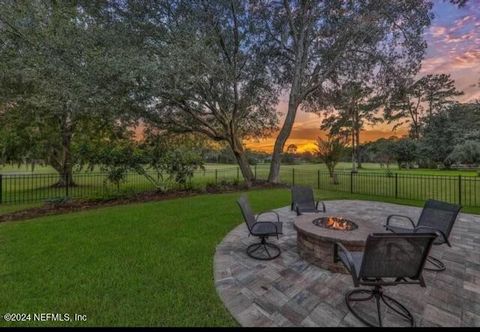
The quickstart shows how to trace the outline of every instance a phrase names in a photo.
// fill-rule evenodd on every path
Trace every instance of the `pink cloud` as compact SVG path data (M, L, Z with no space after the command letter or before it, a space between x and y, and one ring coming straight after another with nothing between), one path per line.
M478 65L480 65L480 50L469 50L460 55L456 56L453 60L452 64L453 68L469 68L474 67Z
M472 15L468 15L454 21L452 29L459 29L467 25L468 23L477 21L476 20L476 17Z
M442 26L433 26L431 29L431 31L434 37L439 37L445 35L446 31L447 33L447 28L446 28Z

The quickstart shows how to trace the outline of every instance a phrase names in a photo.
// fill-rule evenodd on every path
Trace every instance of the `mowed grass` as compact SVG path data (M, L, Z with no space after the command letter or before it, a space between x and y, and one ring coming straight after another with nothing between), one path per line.
M87 322L40 322L8 323L0 318L0 326L77 326L236 326L235 322L223 306L215 291L213 280L213 258L216 246L230 230L243 221L235 202L237 194L206 195L189 198L100 209L79 213L47 217L26 221L0 224L0 313L69 313L72 318L74 313L87 315ZM288 190L252 191L249 196L255 209L268 209L287 205L289 198Z
M88 316L86 322L6 322L0 318L0 326L235 326L236 323L224 307L215 290L213 278L213 259L216 245L220 243L227 233L243 221L235 200L241 193L205 195L188 198L104 208L71 214L52 216L25 221L0 224L0 295L0 313L68 313L72 318L74 313ZM277 208L288 205L290 201L290 192L285 189L249 191L248 195L255 211ZM335 192L316 191L317 199L372 199L419 206L424 202L366 196ZM480 213L480 209L467 209L464 211Z

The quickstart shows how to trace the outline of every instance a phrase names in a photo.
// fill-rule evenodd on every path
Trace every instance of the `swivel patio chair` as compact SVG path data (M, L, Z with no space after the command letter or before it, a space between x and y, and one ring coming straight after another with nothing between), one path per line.
M295 186L295 185L291 187L292 201L291 206L291 210L295 210L298 216L304 213L316 213L325 212L326 208L324 203L320 201L315 201L314 196L313 189L308 187L302 186ZM318 208L320 203L322 205L322 209L320 211Z
M279 256L281 252L280 248L276 245L267 241L268 237L273 236L279 238L279 234L282 234L282 222L280 222L279 214L274 211L269 211L260 213L255 216L251 208L246 195L242 195L237 201L245 221L250 235L260 238L260 242L255 243L248 246L246 251L249 257L260 260L270 260ZM272 214L276 216L276 221L260 221L259 217L266 214Z
M362 288L349 291L344 297L348 308L355 317L368 326L383 326L382 313L382 303L386 305L401 321L406 320L410 326L415 326L414 317L408 309L398 301L385 293L382 287L401 285L418 285L425 287L422 271L431 246L436 237L435 233L409 234L394 234L386 233L382 234L370 234L367 239L364 252L350 252L340 243L335 243L334 261L343 263L351 275L355 287L364 286L371 286L371 289ZM375 300L377 318L371 317L366 311L365 301ZM363 310L363 314L359 313Z
M413 233L431 232L435 233L439 236L434 240L434 245L441 245L446 244L450 247L449 237L454 224L462 207L459 205L433 200L428 200L425 204L420 216L416 225L410 217L403 215L395 215L395 214L388 216L385 226L386 229L395 233ZM424 268L425 270L434 271L442 271L446 269L445 264L437 258L429 256L427 260L431 265ZM391 223L393 218L403 218L409 221L412 227L404 227L393 225Z

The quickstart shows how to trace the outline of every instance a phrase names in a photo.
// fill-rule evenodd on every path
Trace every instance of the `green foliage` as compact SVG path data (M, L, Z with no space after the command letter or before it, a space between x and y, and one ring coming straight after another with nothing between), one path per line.
M396 160L395 159L394 147L397 139L393 137L389 139L382 138L375 141L364 144L363 156L369 158L368 161L370 162L374 161L380 163L381 167L386 166L388 171L391 163Z
M199 141L185 135L175 136L165 133L155 133L148 130L143 141L137 142L131 139L98 141L95 146L85 145L81 151L86 163L82 166L87 166L91 169L98 166L103 171L108 173L107 180L119 186L125 180L128 172L134 172L144 176L160 190L165 191L168 187L170 181L185 186L188 180L192 178L195 170L203 168L203 161ZM153 176L147 171L152 169L156 171L157 177Z
M442 165L447 168L454 162L454 158L448 158L457 145L462 145L467 141L480 141L478 129L480 126L480 104L474 103L472 104L456 104L428 117L422 129L422 135L419 144L419 149L422 156Z
M168 176L167 180L186 186L188 181L193 177L195 169L204 169L203 162L204 139L196 135L174 135L163 132L159 132L150 128L145 132L145 138L143 142L140 146L143 154L144 162L149 168L153 168L157 173L159 179L165 180L164 173Z
M404 166L410 168L413 162L415 162L418 156L417 151L417 144L413 139L405 138L392 142L392 151L397 162L400 167Z
M284 152L281 157L281 160L282 164L293 165L296 163L296 157L294 153Z
M135 75L131 61L131 48L126 34L119 33L120 25L107 13L116 5L112 2L30 1L2 1L0 5L0 33L2 40L0 51L0 136L1 159L5 162L41 162L52 166L60 175L59 184L72 172L72 168L80 162L81 156L73 154L73 146L89 139L96 139L100 136L119 129L126 131L132 123L124 110L134 108L137 98L135 92ZM138 61L135 68L140 68L142 62Z
M455 82L449 74L429 74L415 81L412 77L407 77L403 78L393 91L391 97L387 106L384 110L384 117L389 123L395 122L394 128L398 127L406 123L410 124L410 134L412 138L419 139L420 135L421 127L428 117L443 110L447 106L455 103L455 97L462 95L464 93L456 89Z
M324 162L329 172L330 176L333 180L335 184L337 181L334 175L334 171L337 164L340 162L341 158L345 151L345 142L343 138L334 136L332 135L328 135L326 140L318 137L315 143L316 147L316 152L321 161Z
M448 159L454 162L465 164L474 165L480 163L480 141L466 141L462 144L456 145L453 150L448 157Z

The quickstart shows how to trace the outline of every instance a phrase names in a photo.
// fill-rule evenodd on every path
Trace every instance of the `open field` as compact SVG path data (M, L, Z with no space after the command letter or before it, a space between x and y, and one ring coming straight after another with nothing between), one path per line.
M476 170L451 170L429 169L399 169L396 164L391 164L389 168L394 172L413 174L434 175L452 175L473 176L477 176ZM38 165L32 170L31 166L23 165L19 167L14 165L5 165L0 167L0 174L54 174L55 172L52 167ZM318 164L312 163L307 164L288 165L282 165L281 168L284 169L289 170L293 168L304 170L327 170L324 164ZM358 171L360 172L385 172L386 168L377 163L364 163L363 168ZM213 171L216 169L220 170L236 168L236 164L213 164L209 163L204 166L207 171ZM262 177L268 176L269 164L258 164L257 169ZM351 171L351 163L347 162L340 162L335 170L340 171ZM86 170L82 170L81 171L77 171L74 173L92 173ZM97 167L92 171L95 173L101 172Z
M323 164L284 165L281 169L280 181L287 184L301 184L311 186L318 189L415 200L424 200L431 198L458 203L468 206L480 206L480 178L475 171L416 169L408 170L392 168L390 173L376 164L365 164L358 174L351 176L349 163L341 163L337 169L338 183L333 184ZM59 188L51 186L57 181L57 175L47 168L38 168L33 172L25 172L26 167L16 168L10 167L2 170L1 199L2 204L16 203L39 202L58 199L65 197L80 198L101 198L132 194L155 189L154 185L143 176L133 173L128 174L127 179L118 186L106 181L106 174L96 171L90 172L78 172L74 174L74 179L77 186L66 188ZM235 165L217 164L207 164L204 170L195 171L195 175L188 185L194 188L205 188L206 185L239 182L243 181L241 174ZM266 180L269 172L269 164L262 164L252 167L258 179ZM178 185L170 182L165 184L165 189L176 189Z
M215 195L204 195L188 198L104 208L77 213L39 218L27 221L0 224L0 272L2 276L0 312L55 312L85 314L88 319L85 323L45 322L41 326L61 325L66 326L236 326L215 292L213 281L213 255L216 246L231 229L243 221L235 200L241 193ZM248 191L253 208L257 211L289 205L290 194L286 189ZM380 200L404 204L419 205L423 202L417 202L335 192L317 191L317 199L336 199L347 198ZM10 323L10 326L39 326L38 322ZM480 209L466 209L465 211L480 213ZM0 326L7 326L6 322L0 319Z

